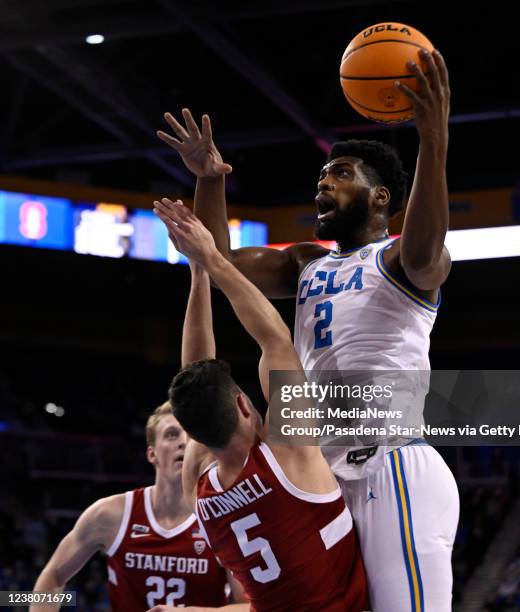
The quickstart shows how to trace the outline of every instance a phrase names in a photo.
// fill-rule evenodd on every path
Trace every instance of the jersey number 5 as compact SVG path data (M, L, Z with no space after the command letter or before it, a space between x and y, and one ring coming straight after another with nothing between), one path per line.
M333 345L332 344L332 331L330 330L323 333L330 325L332 321L333 305L331 301L326 301L316 304L314 315L315 318L320 317L314 327L314 337L315 335L314 349L318 349Z
M237 541L244 557L250 556L255 553L259 552L266 564L265 568L258 566L253 567L250 571L253 577L257 582L266 583L274 580L279 577L281 570L277 560L271 548L269 543L265 538L259 537L249 540L246 531L262 523L255 512L239 520L232 522L230 525L237 539Z
M147 593L147 605L151 608L155 606L158 601L162 600L165 596L166 591L165 586L169 589L175 588L175 590L169 593L166 598L166 605L171 606L184 607L184 605L176 604L175 601L184 597L186 593L186 583L184 579L171 578L166 581L161 576L149 576L146 580L146 586L152 586L156 587L154 590Z

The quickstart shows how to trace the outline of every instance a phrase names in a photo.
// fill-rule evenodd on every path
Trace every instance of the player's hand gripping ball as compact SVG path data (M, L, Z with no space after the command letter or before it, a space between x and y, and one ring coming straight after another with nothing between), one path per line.
M422 48L432 53L434 47L427 37L413 27L404 24L387 22L373 25L365 29L356 35L347 47L342 57L340 69L340 81L345 96L352 107L366 118L385 123L397 123L412 119L413 109L409 98L393 85L398 80L416 92L418 87L416 78L406 66L407 61L412 61L419 65L426 73L426 66L419 56L419 52Z

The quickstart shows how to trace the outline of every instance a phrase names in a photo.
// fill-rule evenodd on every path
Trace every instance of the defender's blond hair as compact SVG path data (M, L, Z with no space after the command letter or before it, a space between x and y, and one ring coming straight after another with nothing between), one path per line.
M156 441L156 428L158 423L163 416L173 414L171 405L169 401L167 401L155 409L148 419L146 425L146 441L148 446L154 446Z

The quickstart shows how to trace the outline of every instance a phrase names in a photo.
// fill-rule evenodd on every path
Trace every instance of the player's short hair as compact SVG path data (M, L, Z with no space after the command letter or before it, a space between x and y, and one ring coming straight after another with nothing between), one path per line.
M212 448L224 448L238 428L238 416L235 400L240 389L231 376L229 365L221 360L207 359L191 363L183 368L174 378L169 389L169 396L173 409L173 413L189 436L201 443Z
M389 191L391 196L388 209L390 218L404 207L407 193L408 175L395 148L385 143L371 140L352 140L334 143L327 159L327 163L336 158L346 156L357 157L363 160L362 169L368 181L374 185L385 186Z
M156 441L156 429L157 425L162 417L164 416L173 414L171 405L169 401L167 401L155 409L149 417L147 421L145 430L146 432L146 441L148 446L154 446Z

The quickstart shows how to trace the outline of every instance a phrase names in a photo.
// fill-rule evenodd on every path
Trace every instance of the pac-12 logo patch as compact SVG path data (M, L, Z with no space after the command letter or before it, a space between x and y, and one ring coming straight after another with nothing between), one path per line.
M203 540L198 540L194 541L194 548L195 552L199 555L203 553L206 547L206 541L202 539Z
M371 249L369 248L365 248L360 251L360 258L363 260L367 258L371 251Z
M147 526L134 523L132 526L130 536L133 539L143 537L150 535L150 527Z

